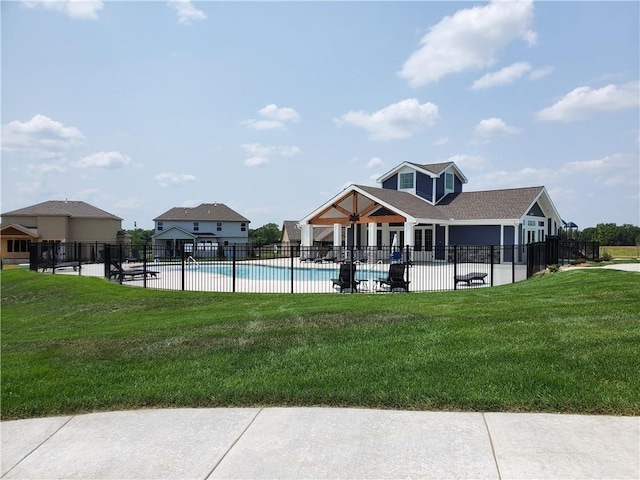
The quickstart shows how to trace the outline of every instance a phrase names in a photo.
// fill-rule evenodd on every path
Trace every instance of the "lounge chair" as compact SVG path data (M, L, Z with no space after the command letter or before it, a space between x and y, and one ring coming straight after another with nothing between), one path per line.
M130 280L134 280L137 277L141 276L145 278L152 277L156 278L159 273L158 271L150 270L140 267L126 269L121 266L120 262L116 261L112 261L110 266L110 270L109 279L116 279L121 282L127 278L128 276Z
M461 274L455 275L454 280L456 285L460 282L465 282L469 288L474 280L481 280L484 285L485 281L485 277L489 274L481 272L471 272L466 274Z
M75 272L80 265L80 261L71 261L55 262L55 263L51 260L47 260L40 264L41 269L42 267L42 272L44 272L48 269L52 269L67 268L72 267Z
M345 289L356 290L361 282L361 280L355 280L356 264L344 263L340 265L339 278L331 280L334 288L338 289L342 293Z
M385 289L382 291L401 289L407 292L410 281L405 280L405 275L406 265L402 263L394 263L390 265L388 274L386 278L378 278L376 281L380 287Z
M402 262L403 252L399 250L391 253L390 258L390 263L393 264L400 263Z
M314 263L323 263L327 262L328 263L335 262L337 258L336 254L333 250L329 250L325 256L314 259Z

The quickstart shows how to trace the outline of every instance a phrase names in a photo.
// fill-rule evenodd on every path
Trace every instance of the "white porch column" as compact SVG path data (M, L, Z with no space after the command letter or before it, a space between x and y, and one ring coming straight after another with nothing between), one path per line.
M405 222L404 225L404 233L405 245L401 246L404 247L408 245L412 247L414 246L414 236L415 238L414 231L416 223L414 222Z
M301 247L311 247L313 244L313 226L310 224L303 224L301 227Z
M367 224L367 244L370 248L371 247L377 246L377 224L373 222Z
M337 247L341 247L342 243L342 228L341 224L334 224L333 226L334 230L333 241L334 248Z
M450 246L449 243L449 225L444 225L445 239L445 246Z

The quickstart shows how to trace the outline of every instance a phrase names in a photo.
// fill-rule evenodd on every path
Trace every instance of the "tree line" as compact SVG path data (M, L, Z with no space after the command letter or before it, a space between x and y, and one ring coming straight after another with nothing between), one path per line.
M624 224L620 226L614 223L601 223L594 227L589 227L579 231L564 230L562 234L563 237L576 239L580 241L594 241L604 246L629 246L640 245L640 227L630 224Z

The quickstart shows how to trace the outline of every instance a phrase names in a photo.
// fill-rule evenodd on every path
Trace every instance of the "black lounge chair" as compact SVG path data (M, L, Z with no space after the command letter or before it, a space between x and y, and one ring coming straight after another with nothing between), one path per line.
M52 269L67 268L72 267L76 272L80 265L80 261L71 261L55 262L55 263L51 260L45 260L40 264L40 268L42 268L42 272L44 272L48 269Z
M355 280L356 264L344 263L340 265L339 278L335 279L332 279L333 287L337 289L342 292L346 289L352 290L356 290L361 282L361 280Z
M333 250L329 250L325 256L314 259L314 263L323 263L327 262L328 263L335 262L337 258L336 254Z
M376 281L381 288L388 288L391 292L397 289L401 289L407 292L409 291L408 289L410 281L405 280L405 275L406 265L402 263L394 263L390 265L388 274L386 278L378 278Z
M116 279L121 282L128 277L130 280L134 280L135 278L140 276L145 278L152 277L156 278L159 273L158 271L150 270L140 267L133 268L127 269L122 268L120 262L116 261L112 261L110 266L110 270L109 279Z
M465 274L459 274L454 277L456 286L459 282L463 282L467 283L467 286L471 286L474 280L481 280L484 285L485 281L485 277L489 274L481 272L472 272Z

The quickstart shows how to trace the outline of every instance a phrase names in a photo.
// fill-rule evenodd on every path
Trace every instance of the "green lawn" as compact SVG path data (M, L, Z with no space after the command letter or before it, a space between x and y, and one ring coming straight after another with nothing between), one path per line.
M640 274L592 268L543 275L513 285L436 293L356 294L228 294L158 291L122 286L97 278L39 274L24 270L2 270L1 365L1 415L3 420L84 412L155 407L190 407L311 405L434 410L563 412L639 415L640 407Z
M609 253L613 258L630 259L640 259L640 246L601 246L600 251L601 255L605 253Z

